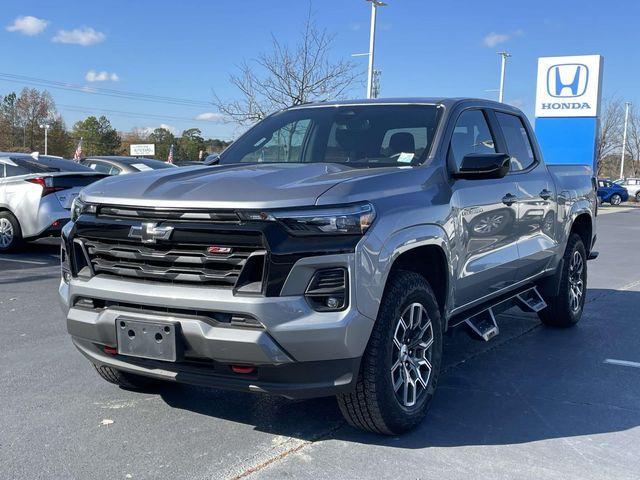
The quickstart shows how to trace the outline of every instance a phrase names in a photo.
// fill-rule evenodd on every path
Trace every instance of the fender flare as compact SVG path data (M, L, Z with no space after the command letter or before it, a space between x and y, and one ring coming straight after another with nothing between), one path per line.
M357 274L360 281L356 282L356 294L358 310L365 315L371 318L377 318L378 311L389 274L394 263L400 255L416 248L427 246L437 246L443 251L447 265L448 279L447 303L451 300L452 283L451 251L447 233L441 225L435 224L419 224L398 230L386 238L380 243L378 248L369 244L359 245L357 249Z

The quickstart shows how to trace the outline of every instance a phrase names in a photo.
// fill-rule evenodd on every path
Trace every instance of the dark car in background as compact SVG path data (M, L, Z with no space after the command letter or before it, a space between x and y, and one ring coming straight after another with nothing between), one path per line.
M82 164L97 172L105 173L109 175L119 175L166 168L175 168L175 165L162 161L144 158L123 156L92 156L86 158L81 161Z
M612 205L618 205L628 200L629 198L629 194L627 189L621 185L615 183L608 179L598 179L598 184L597 195L601 203L609 203Z

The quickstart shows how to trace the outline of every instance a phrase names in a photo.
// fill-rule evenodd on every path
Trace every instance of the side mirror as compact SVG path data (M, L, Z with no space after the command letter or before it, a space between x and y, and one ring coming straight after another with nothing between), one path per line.
M216 165L219 163L220 159L220 155L216 153L215 153L208 155L203 162L206 165Z
M454 178L474 180L475 179L496 179L503 178L509 172L510 166L510 159L509 155L502 153L489 153L487 154L474 153L464 155L459 171L452 174Z

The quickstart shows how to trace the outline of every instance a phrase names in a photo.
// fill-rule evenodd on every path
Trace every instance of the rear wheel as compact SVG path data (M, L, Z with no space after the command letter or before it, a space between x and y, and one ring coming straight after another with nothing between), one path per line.
M638 191L635 195L636 202L640 202L640 191Z
M127 389L138 390L148 389L159 385L162 381L151 378L133 374L126 372L104 365L93 365L99 375L105 380L111 383Z
M442 355L442 328L439 308L429 283L421 276L415 273L400 271L392 274L383 297L378 317L363 357L355 388L352 393L338 395L338 404L347 421L356 428L389 435L399 434L413 428L420 423L427 411L437 385Z
M618 194L614 194L610 197L610 201L611 205L619 205L622 201L622 199L620 195Z
M22 232L19 223L13 214L3 210L0 214L0 253L3 253L13 251L20 247L23 243Z
M569 238L563 260L560 282L559 294L552 298L545 298L549 306L538 313L539 317L545 325L557 327L569 327L575 325L580 320L585 302L587 281L587 259L585 247L580 236L574 233Z

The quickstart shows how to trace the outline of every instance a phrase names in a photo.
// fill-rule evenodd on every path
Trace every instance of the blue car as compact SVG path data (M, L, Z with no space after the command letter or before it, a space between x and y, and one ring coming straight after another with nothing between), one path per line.
M629 196L628 192L626 188L607 179L598 179L598 184L597 195L601 203L609 203L612 205L618 205L623 202L628 200Z

